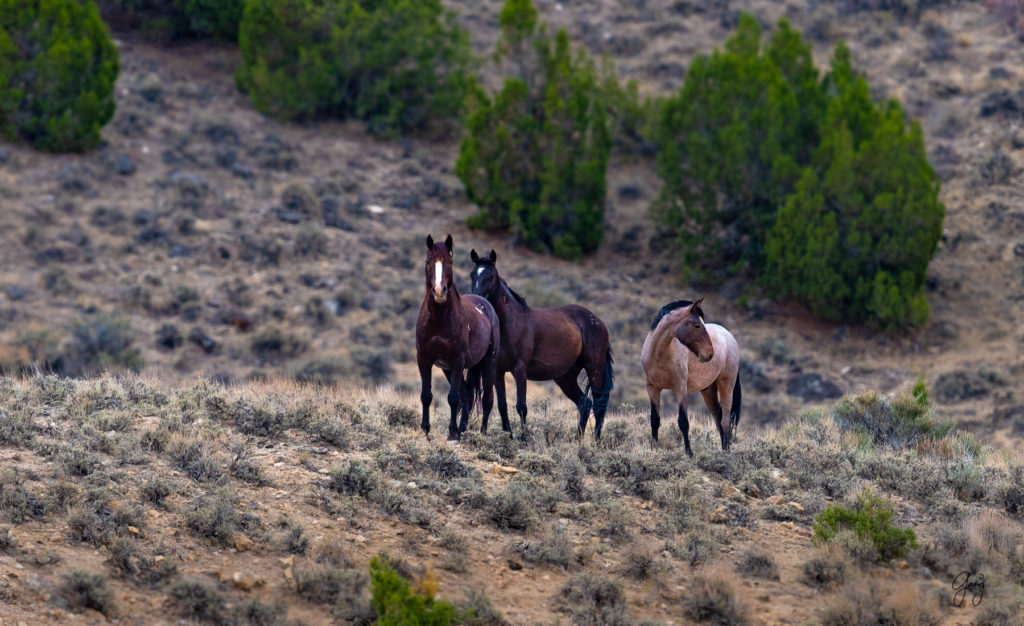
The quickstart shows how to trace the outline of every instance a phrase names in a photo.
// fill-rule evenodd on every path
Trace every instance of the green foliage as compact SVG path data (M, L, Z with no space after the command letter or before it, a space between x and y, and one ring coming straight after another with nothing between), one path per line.
M82 152L100 144L102 127L112 118L115 109L114 84L119 72L119 57L93 0L0 0L0 133L10 139L20 137L40 150L55 152Z
M852 509L839 505L828 506L815 520L814 527L815 540L819 542L827 542L833 539L844 529L852 529L857 537L872 544L877 552L877 558L881 563L905 556L909 549L918 548L915 532L912 528L900 529L893 526L891 522L893 511L891 503L881 497L873 495L868 490L857 495L857 505Z
M238 35L243 61L236 77L239 88L248 93L256 109L285 119L334 118L357 118L369 121L370 131L388 134L422 127L432 118L454 117L460 109L470 80L467 70L469 60L468 41L463 31L455 25L453 14L445 10L439 0L248 0Z
M918 404L924 407L930 406L927 389L923 375L919 377L912 390L911 395Z
M567 34L563 29L550 38L544 25L538 26L536 11L529 0L508 0L501 11L502 35L494 55L512 68L512 74L492 99L479 86L469 95L468 135L463 139L455 171L465 186L467 195L480 211L468 220L470 227L511 231L534 249L551 252L560 257L574 259L598 249L603 233L603 213L606 193L605 176L611 142L602 85L593 62L581 48L575 55L571 53Z
M938 199L939 181L927 160L919 124L907 122L899 102L872 103L866 79L853 71L848 47L839 42L829 72L820 82L807 43L783 20L765 45L757 21L745 14L724 50L694 59L679 95L667 100L659 111L655 136L659 146L658 171L665 184L651 210L657 221L677 235L686 271L740 273L756 276L773 295L796 299L823 318L858 320L888 330L924 323L929 312L923 289L926 267L935 251L945 211Z
M384 626L427 626L452 624L459 619L457 611L446 601L413 593L408 582L393 569L388 561L376 555L370 563L372 602L378 613L378 623Z
M237 39L246 0L175 0L175 5L180 12L180 22L186 31L194 36L232 41Z
M660 112L656 134L659 143L658 172L664 183L662 193L652 207L656 219L676 232L688 266L700 261L706 269L729 262L741 267L760 267L766 235L773 223L775 211L795 185L803 162L816 144L822 104L809 47L784 19L763 51L760 43L761 29L754 17L743 15L735 35L726 42L725 50L695 58L679 94L665 102Z
M841 42L835 51L831 71L822 84L830 99L823 126L821 144L801 176L796 192L787 198L768 237L765 282L776 293L795 298L826 319L854 318L891 331L907 324L920 325L928 319L928 306L924 291L925 273L940 238L945 209L938 199L939 181L926 156L920 124L908 124L897 100L876 106L870 99L867 81L852 71L849 51Z

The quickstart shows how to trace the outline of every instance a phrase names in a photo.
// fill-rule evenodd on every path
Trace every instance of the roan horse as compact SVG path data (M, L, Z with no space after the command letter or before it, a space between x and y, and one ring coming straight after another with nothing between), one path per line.
M498 357L496 386L498 406L504 428L508 423L504 379L504 372L511 372L516 382L516 409L525 432L527 410L526 401L527 380L541 381L553 380L579 410L578 434L582 438L592 407L595 415L594 437L599 440L613 383L613 362L608 331L603 322L589 310L579 305L571 305L535 310L500 277L495 264L497 256L493 249L487 257L481 257L472 249L471 258L475 265L471 273L472 290L493 304L500 322L501 346ZM581 370L585 370L588 377L587 392L581 391L576 380Z
M448 402L451 409L448 440L458 440L467 427L469 413L474 400L482 395L482 430L486 430L489 414L493 405L493 392L496 362L500 339L499 321L490 303L476 295L460 296L453 278L453 243L450 233L443 244L435 244L431 236L425 238L428 254L425 269L425 294L416 325L417 362L422 384L421 399L423 412L421 426L428 439L430 427L429 414L433 396L431 390L431 374L434 364L441 368L449 382ZM461 406L461 423L456 427L456 414ZM468 369L468 377L464 377L463 371Z
M739 378L739 351L737 342L731 333L719 324L704 324L701 300L694 302L680 300L666 305L656 315L642 348L641 361L646 377L646 385L651 404L651 430L653 438L657 441L660 422L660 400L662 391L667 388L672 391L679 406L678 424L683 436L686 453L692 456L689 438L689 424L687 414L687 395L699 389L718 429L724 451L729 449L733 430L740 420L741 400L741 388Z

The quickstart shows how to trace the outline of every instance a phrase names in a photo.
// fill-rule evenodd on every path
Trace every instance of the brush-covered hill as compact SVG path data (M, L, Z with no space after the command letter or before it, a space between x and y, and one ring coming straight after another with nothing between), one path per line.
M135 376L78 381L39 376L0 383L0 619L3 623L242 624L368 623L376 616L368 573L371 558L381 553L418 596L444 598L474 624L794 623L1005 624L1019 613L1024 592L1024 472L1020 466L938 419L924 400L866 394L788 419L784 426L756 434L744 430L730 454L721 451L713 427L696 424L693 459L682 452L677 432L653 446L639 412L611 412L601 444L575 440L573 408L538 401L525 437L513 440L496 429L482 436L477 417L460 445L428 440L418 430L418 397L389 388L301 387L284 380L225 386L202 378L179 386ZM956 607L951 582L962 570L985 575L985 595L979 605ZM814 540L816 518L840 531L824 543ZM867 531L859 535L844 515L857 515Z
M122 67L116 90L117 111L98 150L82 155L47 155L17 144L0 146L0 365L9 373L51 368L70 376L143 366L162 378L183 380L197 374L224 381L256 380L268 375L323 381L358 379L405 390L416 384L412 324L422 297L423 238L454 233L458 280L465 286L469 249L497 249L504 277L536 307L579 301L609 325L617 367L613 404L646 404L638 355L651 317L667 301L704 295L708 316L732 329L743 349L747 420L768 424L840 393L909 389L921 375L946 413L1012 447L1019 438L1024 400L1013 381L1021 379L1024 312L1024 225L1019 178L1024 138L1019 124L1022 45L1004 20L979 3L953 3L908 12L874 11L856 2L789 3L753 2L686 3L651 0L631 3L536 3L542 20L568 29L572 43L609 56L623 80L634 79L648 96L678 89L690 58L722 45L741 11L749 11L769 29L784 15L813 43L816 60L823 68L840 37L851 44L855 68L866 73L877 97L896 96L923 126L930 157L941 175L946 228L927 280L932 320L910 335L888 336L849 326L821 323L796 306L768 301L739 283L681 284L679 255L653 227L647 210L659 187L651 159L612 156L604 242L599 252L578 265L533 253L509 239L466 229L463 220L474 212L453 172L458 136L373 140L361 123L284 124L257 113L233 82L239 59L236 47L188 41L154 47L138 32L116 32ZM481 54L493 48L501 2L451 3ZM499 82L499 69L484 65L484 81Z

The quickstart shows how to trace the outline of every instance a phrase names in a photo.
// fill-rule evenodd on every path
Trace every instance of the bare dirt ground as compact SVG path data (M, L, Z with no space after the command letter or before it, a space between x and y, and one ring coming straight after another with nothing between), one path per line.
M327 392L377 402L378 392L353 390L385 383L403 406L415 408L412 323L421 300L423 237L454 234L460 285L470 269L469 250L497 249L502 274L536 307L579 301L597 313L610 327L616 359L616 387L607 428L620 427L639 448L647 415L638 354L652 315L666 301L703 295L710 318L731 328L743 349L745 406L740 444L758 445L803 411L845 393L906 391L923 375L939 417L953 419L981 437L997 467L1019 452L1024 419L1024 204L1019 172L1024 163L1022 45L1006 25L975 2L941 7L901 21L886 12L846 13L840 3L537 2L541 17L596 53L608 52L622 78L636 80L645 94L664 94L680 86L691 56L722 44L743 9L769 26L785 15L814 42L815 59L824 66L837 39L845 38L878 97L895 96L922 123L930 156L941 176L947 213L942 243L929 270L930 322L909 336L891 337L818 321L792 305L764 300L734 284L697 287L678 283L678 261L651 226L646 211L659 186L649 161L617 159L609 169L608 230L600 253L578 265L554 260L462 226L472 212L452 171L457 139L374 141L358 123L282 124L257 114L233 85L236 49L200 44L154 47L136 35L118 32L122 62L116 119L104 130L105 146L87 155L44 156L16 144L0 150L0 367L28 370L42 358L72 359L76 323L96 329L106 313L127 321L149 378L173 397L199 376L230 383L255 382L254 395L270 403L279 386L259 387L263 379L320 377L348 390ZM301 438L255 443L254 454L273 486L236 485L241 502L258 501L265 524L296 514L314 543L342 535L349 567L361 569L384 546L418 566L440 560L426 547L440 541L439 529L466 523L467 572L451 572L434 563L443 596L457 597L466 581L480 584L513 624L555 620L563 581L582 570L617 574L635 540L621 546L560 510L524 535L532 539L565 518L574 552L588 554L585 565L508 567L507 532L428 491L437 520L423 528L356 498L353 511L328 515L304 501L319 474L352 455L368 459L375 450L371 436L363 448L331 447L322 459ZM154 508L145 540L179 542L179 571L211 580L238 572L267 582L250 593L217 582L237 602L248 593L268 600L280 589L290 618L318 624L332 612L287 590L285 552L212 548L184 532L181 509L202 490L181 476L168 513ZM792 530L776 519L714 535L727 569L750 544L769 545L779 567L780 581L738 580L755 622L798 623L814 619L833 598L797 581L811 550L806 516ZM12 527L23 554L58 554L57 566L4 555L3 568L16 600L0 609L4 622L83 619L54 603L52 585L71 564L111 573L106 552L67 538L64 509ZM652 579L625 584L629 615L683 624L682 603L696 575L686 550L660 549L666 540L686 545L692 530L682 529L652 549L664 565ZM114 576L120 613L132 623L163 623L164 587L145 588ZM500 1L453 3L481 55L494 45ZM551 383L530 385L531 421L553 417L562 431L572 426L570 408ZM39 491L59 474L48 455L3 447L4 465L37 473L27 489ZM673 457L683 470L707 477L710 512L730 501L723 491L746 473L723 473ZM461 447L456 454L481 475L491 496L511 479ZM645 500L628 495L604 470L594 470L623 508L645 521ZM934 581L915 562L906 570L882 570L899 580ZM109 453L103 462L127 474L117 485L131 484L137 472ZM182 471L170 460L154 459L149 471L164 477ZM575 447L541 448L560 467ZM917 527L929 539L939 514L919 503L930 522ZM142 411L129 429L139 435L155 417ZM997 506L1002 483L993 479L985 505ZM203 435L223 448L231 428ZM692 398L699 428L707 419L699 398ZM46 412L31 415L36 429L49 429ZM943 619L976 619L943 607ZM428 452L411 430L401 440ZM756 518L764 502L742 500ZM514 467L521 452L497 456ZM818 508L834 494L813 492ZM322 391L293 391L318 401Z

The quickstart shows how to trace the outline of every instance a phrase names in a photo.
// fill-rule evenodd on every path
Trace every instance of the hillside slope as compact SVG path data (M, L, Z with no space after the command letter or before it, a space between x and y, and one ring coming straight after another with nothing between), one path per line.
M639 413L610 414L602 445L575 441L571 412L543 403L531 416L527 440L513 441L498 431L468 433L460 446L427 441L418 430L417 398L391 389L302 388L284 381L225 387L201 379L179 387L135 376L74 382L39 376L0 385L0 590L2 623L96 623L96 607L125 624L164 624L184 617L200 623L316 624L370 617L365 574L370 557L385 551L403 574L461 605L475 605L482 623L501 623L492 610L503 612L506 623L692 623L701 616L733 623L879 623L1003 624L1021 608L1024 473L962 433L944 434L912 400L868 396L843 401L836 409L791 419L785 428L742 439L730 454L721 452L713 429L696 426L692 460L682 452L677 433L653 447ZM889 566L874 564L874 549L849 534L822 549L811 544L811 521L830 502L849 501L865 487L894 499L896 525L914 527L921 547ZM986 575L986 594L980 606L952 607L951 579L963 569ZM108 595L93 581L79 597L64 581L74 569L100 576ZM861 428L880 413L888 420L867 430ZM435 430L447 418L435 414ZM85 606L81 597L103 599Z

